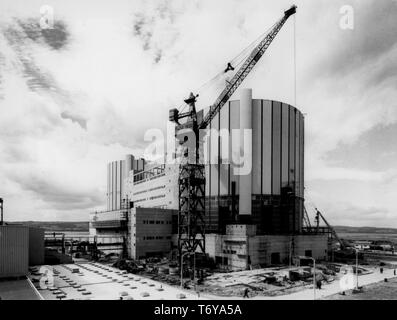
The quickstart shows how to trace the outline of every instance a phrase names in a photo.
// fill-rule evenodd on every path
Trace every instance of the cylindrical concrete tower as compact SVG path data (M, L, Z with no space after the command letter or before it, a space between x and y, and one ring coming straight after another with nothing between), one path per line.
M240 106L240 139L239 144L240 148L239 153L239 164L242 168L238 169L240 182L239 185L239 215L251 215L252 201L251 202L252 186L252 111L252 89L244 89L241 91Z
M243 223L256 224L258 234L286 234L299 233L302 229L304 189L304 119L302 113L293 106L277 101L254 99L250 90L242 90L240 100L229 101L212 121L208 129L212 129L208 142L210 147L204 148L207 153L206 159L218 159L217 163L212 162L206 165L206 232L224 233L226 224ZM252 167L249 174L241 175L240 157L236 158L236 154L244 155L240 135L233 135L234 130L243 128L252 128L251 148L252 152ZM224 151L224 146L229 146L228 153Z

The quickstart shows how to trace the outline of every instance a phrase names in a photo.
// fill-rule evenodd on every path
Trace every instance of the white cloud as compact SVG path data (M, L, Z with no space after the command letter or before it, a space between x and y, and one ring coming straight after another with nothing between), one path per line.
M29 219L28 208L34 208L36 219L86 219L88 211L101 206L104 200L106 162L123 157L125 153L140 154L144 148L143 138L145 130L151 128L165 129L169 108L180 106L187 95L225 67L228 62L254 39L272 25L291 3L284 1L271 3L258 0L244 1L137 1L110 2L86 1L47 1L54 7L56 18L63 22L69 35L62 48L55 50L43 42L25 38L19 47L11 46L4 37L0 39L0 107L5 111L0 120L0 176L4 182L0 190L14 219ZM363 28L371 18L371 6L354 1L358 22L354 35L360 39L355 42L339 29L339 9L344 1L297 1L298 11L296 19L297 35L298 106L306 114L306 165L307 195L329 211L330 220L345 221L338 212L348 212L349 205L356 205L362 198L356 190L357 186L374 186L370 192L382 199L380 205L370 201L362 201L361 210L369 217L368 207L384 207L387 220L396 207L388 198L391 189L382 187L390 172L330 166L326 155L341 143L354 144L362 133L381 123L397 122L395 79L392 74L385 78L385 66L395 66L397 46L370 50L372 57L365 54L366 43L362 41L372 29ZM242 87L253 87L254 97L279 100L294 104L293 59L293 22L292 18L283 29ZM23 21L27 18L38 19L41 1L18 2L2 1L8 13L0 16L0 26L20 28L10 17L15 16ZM55 88L31 91L25 78L24 59L29 59L31 68L48 78ZM223 84L200 94L199 107L208 107ZM366 57L365 63L342 64L350 60L349 52L356 57ZM80 193L79 209L69 201ZM43 189L50 186L57 187L54 194ZM339 187L340 180L353 182ZM332 197L322 195L334 193L332 188L339 189ZM85 121L86 128L77 122L72 119ZM43 186L42 193L34 184ZM388 6L382 1L379 7Z

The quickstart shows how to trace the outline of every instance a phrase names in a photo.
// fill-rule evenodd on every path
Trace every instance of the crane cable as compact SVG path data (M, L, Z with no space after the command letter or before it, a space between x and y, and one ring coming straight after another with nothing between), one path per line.
M293 44L294 66L294 106L297 107L297 77L296 58L296 15L294 15L293 19Z
M240 66L248 57L251 53L254 47L256 47L259 43L274 27L278 22L273 24L273 25L260 35L230 61L230 63L237 71ZM216 84L217 80L225 74L225 70L221 70L212 78L199 87L195 92L201 93L206 91L210 88ZM182 112L188 106L185 104L177 108L182 110L179 111Z

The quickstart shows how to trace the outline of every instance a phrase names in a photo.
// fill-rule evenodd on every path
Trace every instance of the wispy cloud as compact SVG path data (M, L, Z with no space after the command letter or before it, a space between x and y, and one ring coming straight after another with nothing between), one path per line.
M33 0L23 4L3 0L0 21L0 108L5 111L0 119L0 178L4 182L0 187L0 194L8 200L8 209L14 220L29 218L27 208L32 208L37 214L36 219L87 219L87 212L104 205L106 162L123 157L126 152L140 155L145 145L143 139L145 130L153 127L165 130L169 107L180 107L185 96L223 69L227 63L253 40L270 27L289 5L289 1L189 1L119 1L115 4L103 1L49 1L55 12L55 29L49 32L38 29L41 1ZM296 31L297 35L297 105L306 115L306 160L307 196L320 207L333 223L396 225L392 217L397 207L389 198L397 183L393 176L392 163L397 160L392 139L381 140L382 134L393 134L393 130L375 131L381 126L395 126L397 121L396 66L397 56L395 15L396 1L349 1L355 11L355 30L346 32L339 28L340 8L346 1L297 1ZM293 59L293 20L286 25L261 61L242 86L253 87L254 97L279 100L294 104ZM207 92L200 92L199 108L208 107L225 82L221 81ZM346 217L351 211L357 219L347 221ZM385 219L374 220L374 212Z

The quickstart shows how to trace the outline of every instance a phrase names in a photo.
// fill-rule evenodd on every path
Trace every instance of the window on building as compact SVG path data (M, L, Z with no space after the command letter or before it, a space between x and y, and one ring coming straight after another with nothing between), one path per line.
M312 250L305 250L305 256L310 257L312 257Z
M278 252L274 252L276 253L271 253L271 264L274 265L280 264L280 253Z

